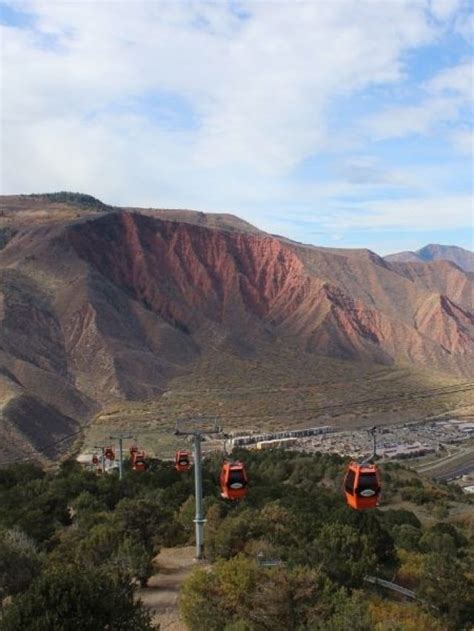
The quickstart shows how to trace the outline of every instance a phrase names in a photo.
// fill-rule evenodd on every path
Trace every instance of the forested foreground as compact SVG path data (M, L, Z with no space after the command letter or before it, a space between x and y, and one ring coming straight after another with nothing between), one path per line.
M232 505L219 498L218 475L222 460L217 455L205 461L206 555L212 566L195 568L182 587L180 606L183 619L191 630L257 631L318 630L436 631L470 629L474 621L473 511L466 510L467 500L454 487L430 485L406 468L392 464L382 467L384 490L381 510L358 513L345 506L341 489L345 462L336 456L275 452L243 452L251 484L246 500ZM124 630L144 631L153 628L149 615L135 594L154 572L152 560L162 547L179 546L193 542L193 472L178 473L170 463L154 461L146 472L138 473L128 469L122 482L116 475L99 476L68 461L58 471L46 473L34 465L20 464L0 471L0 623L1 631ZM415 591L418 601L405 603L389 592L381 592L363 580L366 575L388 579Z

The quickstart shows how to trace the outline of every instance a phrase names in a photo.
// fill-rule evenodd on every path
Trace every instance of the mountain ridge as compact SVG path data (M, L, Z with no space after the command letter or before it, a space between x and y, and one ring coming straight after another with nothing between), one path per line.
M401 252L385 256L384 259L389 262L417 262L424 263L439 260L445 260L453 262L466 272L474 272L474 253L467 249L452 245L429 244L417 250Z
M437 261L422 266L418 263L390 263L369 250L343 252L305 246L256 231L236 229L239 223L225 214L214 217L185 211L186 222L177 215L119 208L104 210L87 199L86 208L67 202L8 198L0 227L10 235L0 253L1 302L0 352L2 421L0 431L7 451L35 453L51 441L85 427L95 413L113 401L158 399L175 379L193 371L203 358L226 352L229 362L259 361L271 345L284 367L288 349L294 349L315 366L325 357L347 362L349 366L405 366L464 378L472 375L473 353L472 279L452 263ZM45 437L39 429L49 415L55 419ZM36 405L42 424L27 423ZM289 378L300 379L292 365L285 364ZM47 454L54 459L65 445Z

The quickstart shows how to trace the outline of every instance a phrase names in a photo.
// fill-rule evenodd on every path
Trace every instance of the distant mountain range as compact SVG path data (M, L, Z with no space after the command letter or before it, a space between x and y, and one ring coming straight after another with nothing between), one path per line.
M474 254L473 252L457 246L448 246L436 244L430 244L414 252L408 251L392 254L384 257L387 262L429 262L439 260L445 260L453 262L466 272L474 272Z
M343 370L372 365L417 368L463 379L474 374L473 277L459 268L460 253L471 254L458 248L429 246L415 254L415 262L383 258L368 250L339 250L307 246L263 233L236 217L180 210L113 208L84 195L63 193L58 195L6 196L0 200L0 454L47 452L52 458L65 447L57 442L79 429L107 403L123 400L142 400L159 397L174 379L224 357L226 363L265 362L264 349L270 348L289 385L300 380L288 355L295 350L311 364L313 358L336 358ZM456 265L440 257L457 254Z

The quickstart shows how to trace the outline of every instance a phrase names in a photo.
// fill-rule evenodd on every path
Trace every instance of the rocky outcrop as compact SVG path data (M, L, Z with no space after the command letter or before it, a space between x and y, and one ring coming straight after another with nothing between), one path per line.
M307 350L339 357L393 363L400 360L464 372L464 359L457 366L456 357L472 351L472 339L467 332L472 325L464 311L446 298L442 312L423 316L431 299L433 286L442 287L463 298L464 285L456 281L460 275L468 288L470 282L455 265L439 262L432 266L447 266L442 280L410 270L394 269L371 252L352 260L337 254L314 251L301 256L297 249L269 236L219 231L188 224L172 223L132 213L122 213L83 223L72 228L68 236L77 254L117 288L124 290L138 303L188 337L198 334L208 319L231 334L237 330L243 339L269 327L274 335L286 337ZM331 283L317 276L318 264L322 276L331 278ZM465 313L463 324L459 324L460 312ZM452 331L463 330L457 338Z
M474 342L474 314L458 306L446 296L435 294L422 305L416 314L415 323L416 328L438 344L449 353L462 355L470 355Z

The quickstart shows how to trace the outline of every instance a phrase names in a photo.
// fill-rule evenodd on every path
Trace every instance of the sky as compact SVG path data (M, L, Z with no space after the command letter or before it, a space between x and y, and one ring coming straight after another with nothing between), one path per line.
M33 193L66 190L91 194L109 204L233 213L269 232L316 245L335 247L367 247L381 254L419 248L430 242L473 248L473 47L474 19L470 0L398 0L224 1L68 1L18 0L0 3L1 71L1 126L0 173L2 194Z

